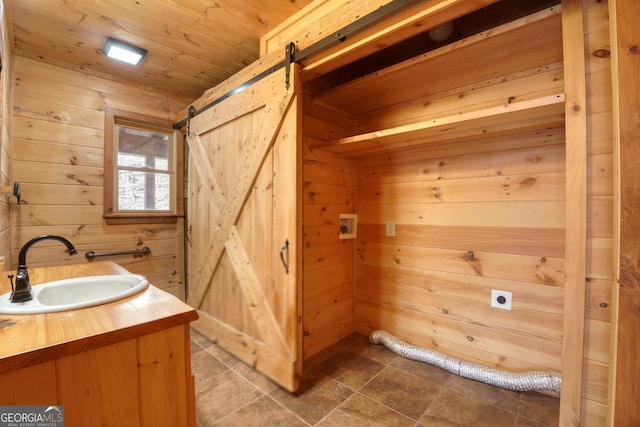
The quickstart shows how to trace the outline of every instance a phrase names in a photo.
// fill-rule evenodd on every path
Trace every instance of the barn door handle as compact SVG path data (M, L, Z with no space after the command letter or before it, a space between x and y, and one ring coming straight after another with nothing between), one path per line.
M287 239L284 246L280 249L280 257L283 265L285 269L286 274L290 273L289 272L288 260L289 258L289 244L288 239ZM287 254L287 260L285 260L285 255L284 257L285 250Z

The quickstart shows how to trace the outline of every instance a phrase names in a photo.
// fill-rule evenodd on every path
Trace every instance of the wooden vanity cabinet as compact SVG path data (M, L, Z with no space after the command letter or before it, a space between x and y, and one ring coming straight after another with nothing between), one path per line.
M0 401L2 405L64 405L65 423L70 426L168 426L195 426L194 380L191 372L189 326L179 326L39 364L0 375Z
M198 318L196 311L173 296L150 285L147 289L128 298L93 307L56 313L21 315L0 315L0 405L64 405L65 426L137 426L158 427L195 426L195 383L191 369L190 322ZM33 283L41 283L73 277L124 274L129 272L111 261L38 268L31 270ZM0 281L0 294L10 289L8 279L4 276Z

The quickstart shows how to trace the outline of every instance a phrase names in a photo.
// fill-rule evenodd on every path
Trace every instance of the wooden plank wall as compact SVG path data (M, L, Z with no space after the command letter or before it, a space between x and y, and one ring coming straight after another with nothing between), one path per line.
M11 104L10 91L11 60L10 47L10 36L8 29L7 15L3 7L0 16L0 44L1 48L0 57L1 70L0 71L0 121L0 185L5 186L9 186L10 169L10 108ZM4 194L0 194L0 257L4 257L4 262L5 268L8 268L10 261L10 205L12 196ZM3 269L0 265L0 274Z
M317 143L318 139L322 140L345 136L353 132L353 119L328 108L313 103L308 94L304 96L303 132L304 149L303 184L303 232L304 236L303 281L303 354L306 359L354 332L354 283L353 274L354 240L342 240L338 239L339 213L354 213L354 194L355 172L353 161L310 151L308 147Z
M357 211L361 218L357 251L356 330L367 334L374 329L382 329L417 345L439 350L453 356L510 370L550 370L559 372L561 368L564 250L564 132L560 129L542 134L528 134L503 140L464 143L361 158L357 163ZM513 311L506 311L490 307L492 289L513 292ZM385 236L386 221L395 221L395 237Z
M184 276L182 247L183 221L173 224L106 225L103 219L103 153L104 109L109 107L173 120L189 100L173 99L129 86L16 56L11 80L14 96L12 119L12 181L21 182L23 203L13 205L11 214L12 234L12 261L15 266L18 252L24 243L34 236L47 233L58 234L69 238L76 246L80 254L69 257L63 245L53 241L41 242L28 252L27 262L30 267L68 263L85 263L85 251L92 250L98 252L132 250L146 246L152 249L151 255L136 259L130 255L110 258L129 270L147 276L153 284L180 297L184 297Z

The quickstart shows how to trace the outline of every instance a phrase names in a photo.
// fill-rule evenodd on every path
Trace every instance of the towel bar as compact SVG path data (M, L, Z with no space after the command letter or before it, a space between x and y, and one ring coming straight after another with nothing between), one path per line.
M144 255L151 253L151 249L149 247L145 247L141 249L122 251L118 251L101 253L97 253L94 251L90 251L86 252L85 256L88 260L92 260L97 257L110 256L122 255L133 254L134 258L141 257Z

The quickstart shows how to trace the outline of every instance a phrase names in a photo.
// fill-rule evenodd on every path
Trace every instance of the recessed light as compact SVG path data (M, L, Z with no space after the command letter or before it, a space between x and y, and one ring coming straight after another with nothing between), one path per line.
M132 65L136 65L143 59L147 52L147 50L137 47L110 37L108 37L103 46L102 51L109 57Z

